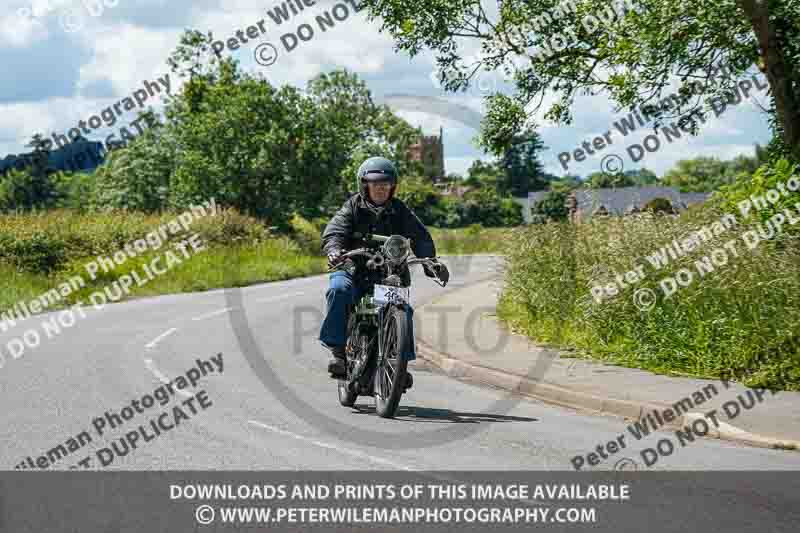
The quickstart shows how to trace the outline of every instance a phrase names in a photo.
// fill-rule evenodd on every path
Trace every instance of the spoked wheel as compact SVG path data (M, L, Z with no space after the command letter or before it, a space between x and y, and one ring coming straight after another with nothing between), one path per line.
M405 389L407 366L407 361L399 356L408 341L408 335L410 330L405 312L392 304L386 311L384 330L383 347L384 359L376 371L375 386L376 411L382 418L392 418L397 410L401 396Z
M360 338L355 336L355 323L356 319L355 314L351 313L348 320L348 328L347 352L348 356L346 365L347 371L347 379L338 379L338 397L341 405L347 407L354 407L358 394L350 389L347 384L351 375L352 370L354 363L354 357L356 357L360 348Z

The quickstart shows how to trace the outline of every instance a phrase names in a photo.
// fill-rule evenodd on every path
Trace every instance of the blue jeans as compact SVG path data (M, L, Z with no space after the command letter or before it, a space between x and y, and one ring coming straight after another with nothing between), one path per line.
M329 274L329 287L326 293L327 313L321 327L319 339L322 344L329 348L345 346L346 340L346 318L347 306L356 303L367 289L356 283L347 271L340 270ZM415 342L411 341L408 351L403 356L408 360L415 360ZM409 327L413 340L413 311L410 306L406 306Z

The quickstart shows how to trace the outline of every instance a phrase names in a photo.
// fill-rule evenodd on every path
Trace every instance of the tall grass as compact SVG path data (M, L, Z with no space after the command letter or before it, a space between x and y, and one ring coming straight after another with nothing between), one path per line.
M30 301L75 276L80 276L87 286L71 293L54 307L61 307L81 301L87 302L90 294L107 287L122 276L135 271L145 280L144 266L170 249L182 260L181 264L141 286L132 285L129 296L142 296L196 291L253 284L325 272L325 261L317 254L312 254L287 236L274 235L257 220L230 210L222 210L215 216L208 216L194 220L188 230L177 235L169 235L169 242L176 242L197 233L205 250L196 252L189 247L190 258L186 258L172 246L165 244L130 258L108 270L99 269L93 280L85 265L100 256L111 256L126 244L141 238L174 220L178 213L151 215L129 212L82 214L67 210L38 213L0 216L0 312L20 301Z
M476 223L465 228L453 229L428 228L435 243L437 255L450 254L503 253L506 236L511 234L513 228L484 228Z
M689 232L711 224L730 211L730 202L715 200L678 218L647 215L596 220L588 224L557 223L531 227L512 233L507 259L506 285L498 309L499 316L517 329L538 340L582 348L595 358L670 374L720 378L731 374L748 384L800 391L800 227L788 227L781 233L749 250L741 235L766 220L761 212L747 219L735 212L739 223L686 255L657 270L645 258L674 239L683 241ZM591 295L592 287L607 284L641 264L646 279L623 288L616 296L605 295L600 303ZM728 262L701 276L695 262L733 239L736 254L726 249ZM682 268L693 273L693 280L668 298L659 282L674 275ZM651 307L650 294L657 296Z
M144 279L144 266L169 249L183 257L167 244L130 258L108 270L99 269L93 279L85 265L101 256L110 257L126 244L141 238L174 220L178 213L151 215L127 211L83 214L68 209L36 213L0 215L0 313L20 301L30 301L75 276L80 276L87 286L71 293L50 310L82 301L86 303L93 292L101 290L134 271ZM233 210L221 210L217 215L195 219L187 232L170 237L170 242L177 242L196 232L207 250L195 253L167 273L138 286L134 282L127 297L148 296L242 286L326 272L326 262L321 253L321 236L325 220L309 221L297 216L290 220L291 234L285 235L273 234L257 219L239 214ZM466 229L454 230L431 229L439 253L474 253L495 251L507 230L484 229L477 225Z

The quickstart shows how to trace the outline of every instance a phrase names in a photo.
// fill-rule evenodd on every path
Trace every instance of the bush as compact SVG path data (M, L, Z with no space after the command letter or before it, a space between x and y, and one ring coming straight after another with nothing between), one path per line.
M300 246L301 250L310 255L314 256L318 256L322 255L322 233L324 229L324 225L321 219L317 219L313 222L306 219L295 213L290 220L291 234L294 241Z
M53 182L46 176L36 176L28 169L20 171L13 169L4 175L0 175L0 212L5 211L29 210L40 208L47 208L53 206L57 198L56 190Z
M537 215L537 223L544 219L557 220L566 220L568 213L566 202L569 195L566 191L548 191L543 197L532 209L532 215Z
M720 188L713 196L711 202L719 210L735 214L738 219L749 222L766 222L775 214L794 206L800 198L800 192L792 193L783 196L774 204L765 201L766 206L759 206L750 202L746 216L742 215L739 206L740 202L748 202L751 196L764 197L768 191L772 189L777 190L778 185L785 185L793 175L800 181L800 168L785 159L781 159L772 164L766 164L758 168L752 176L741 176L734 183ZM800 229L787 225L786 230L791 231L796 231Z
M49 273L66 267L67 263L82 259L115 253L127 243L143 237L150 232L174 219L179 213L163 213L156 215L119 211L87 215L68 210L56 210L47 212L22 215L0 215L0 261L9 263L21 270L39 273ZM180 234L173 239L186 238L187 234L198 233L203 241L209 245L252 245L264 242L272 236L258 219L245 216L231 209L220 209L215 217L207 216L193 221L188 232Z
M647 202L643 207L643 211L655 213L659 213L672 214L676 212L670 200L666 198L660 197L656 197Z

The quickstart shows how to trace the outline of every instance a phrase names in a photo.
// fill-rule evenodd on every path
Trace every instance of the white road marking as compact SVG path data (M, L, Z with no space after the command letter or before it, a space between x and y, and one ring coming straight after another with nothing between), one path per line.
M146 345L146 348L151 349L155 347L159 342L171 334L178 330L175 328L171 328L154 339Z
M152 359L148 359L144 359L145 365L155 376L158 379L165 384L169 383L169 379L161 373L154 363ZM191 394L181 389L175 388L176 392L184 396L184 397L191 398L192 396Z
M275 301L295 296L303 295L305 293L303 292L296 292L298 293L294 293L277 296L258 299L254 301L258 302Z
M325 448L332 449L344 454L353 456L362 459L366 459L385 466L389 466L395 469L421 473L422 476L442 482L453 484L463 483L463 482L449 476L432 472L426 472L421 469L415 469L384 459L372 456L368 454L359 452L300 435L256 421L250 419L249 423L280 434ZM524 505L544 505L548 503L529 499L521 499L517 502Z
M222 309L192 318L193 321L197 321L223 314L235 309L235 307L227 307Z
M250 420L249 423L280 434L324 448L335 450L343 454L348 455L362 459L366 459L375 463L390 467L395 469L409 471L415 471L415 469L384 459L338 446L334 444L328 443L299 435L276 427L267 425L257 421Z

